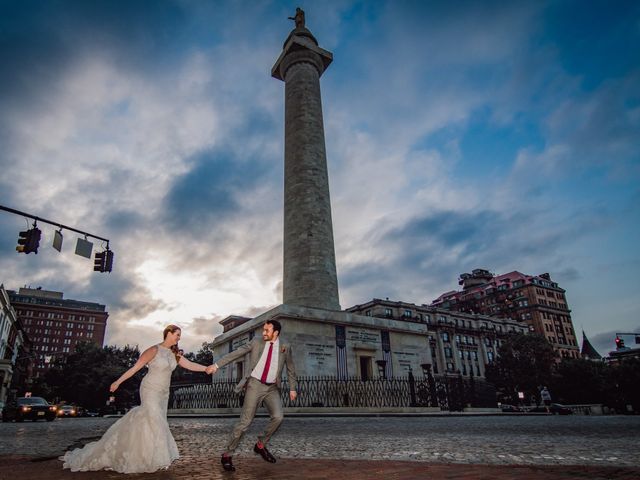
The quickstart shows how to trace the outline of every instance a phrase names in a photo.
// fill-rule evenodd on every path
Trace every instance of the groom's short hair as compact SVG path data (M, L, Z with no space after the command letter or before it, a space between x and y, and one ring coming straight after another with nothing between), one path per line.
M264 323L269 324L270 324L273 326L273 330L276 332L278 332L278 336L280 334L281 330L281 325L279 321L275 320L269 320Z

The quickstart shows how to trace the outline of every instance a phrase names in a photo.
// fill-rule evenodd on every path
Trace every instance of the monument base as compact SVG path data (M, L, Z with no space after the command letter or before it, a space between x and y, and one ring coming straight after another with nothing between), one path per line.
M338 379L358 378L365 381L377 378L389 378L407 376L411 372L422 377L424 365L430 362L428 327L423 323L402 321L354 314L349 312L318 309L282 304L218 336L212 343L214 360L251 341L255 335L260 336L263 324L269 320L278 320L282 325L281 337L291 344L297 375L301 377L334 377ZM245 357L221 369L213 379L235 380L241 378L246 372L247 364Z

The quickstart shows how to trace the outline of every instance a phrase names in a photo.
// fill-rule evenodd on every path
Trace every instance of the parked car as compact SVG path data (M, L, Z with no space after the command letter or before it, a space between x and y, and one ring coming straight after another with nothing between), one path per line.
M57 406L51 405L42 397L20 397L15 400L7 403L2 410L2 419L4 423L14 419L17 422L21 422L27 419L34 421L41 419L45 419L52 422L56 417Z
M84 411L84 416L89 417L96 417L100 416L100 414L97 410L89 409Z
M76 407L71 405L63 405L59 406L57 411L57 415L61 417L74 417L78 416L78 412Z
M552 403L549 408L549 413L553 414L562 415L568 415L574 413L571 409L561 404L556 403ZM546 408L543 404L542 406L538 406L533 408L529 410L530 412L541 413L545 413L547 412Z
M523 411L520 407L512 405L504 404L502 404L501 407L501 411L504 412L521 412Z

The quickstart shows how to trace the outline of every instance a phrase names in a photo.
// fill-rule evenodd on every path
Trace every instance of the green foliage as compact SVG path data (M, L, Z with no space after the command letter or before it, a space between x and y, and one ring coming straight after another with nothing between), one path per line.
M552 380L549 386L555 400L561 403L573 404L598 403L604 403L605 399L605 383L608 369L605 363L582 359L564 359L557 367Z
M605 405L609 406L619 413L628 412L629 404L635 413L640 412L640 359L636 358L629 358L621 361L620 363L607 365L603 391L604 389L604 401Z
M137 347L126 346L122 348L111 346L106 346L102 348L91 342L83 342L76 345L75 352L63 359L57 360L38 384L41 393L51 400L81 405L86 408L96 409L105 406L110 395L109 386L123 373L134 365L140 354ZM123 408L138 403L138 387L145 372L141 371L121 385L115 395L116 399L116 408Z
M200 372L194 372L181 368L177 368L172 375L172 382L181 384L196 383L206 383L212 381L210 376ZM207 366L213 363L213 358L212 343L203 342L201 348L195 353L188 353L184 354L184 357L192 362Z
M537 397L540 386L550 384L554 362L554 352L552 346L541 335L527 334L513 334L507 338L499 348L497 361L487 366L486 375L487 380L495 385L499 391L513 403L518 403L518 392L524 392L526 400L533 396Z
M486 380L495 385L505 401L515 404L519 403L517 392L524 392L526 404L532 398L539 400L539 388L545 385L549 387L554 402L569 404L587 404L594 403L606 405L619 413L629 412L629 404L634 412L640 412L640 359L634 358L626 359L616 363L609 363L580 359L563 359L560 363L556 363L552 347L542 336L517 334L511 336L498 348L498 360L486 367Z

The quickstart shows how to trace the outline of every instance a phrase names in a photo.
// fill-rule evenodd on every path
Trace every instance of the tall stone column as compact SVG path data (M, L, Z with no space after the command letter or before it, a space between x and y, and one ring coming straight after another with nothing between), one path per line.
M303 23L296 21L296 27L286 40L281 54L272 69L272 76L285 82L285 175L284 198L284 258L283 303L293 305L332 310L340 310L338 291L327 166L319 79L332 60L332 54L318 46L317 41Z

